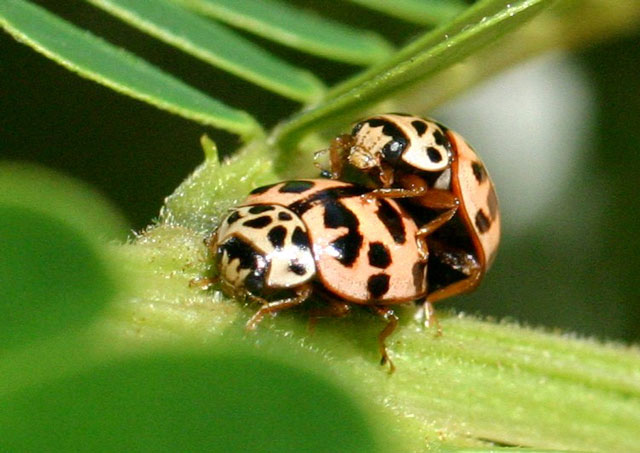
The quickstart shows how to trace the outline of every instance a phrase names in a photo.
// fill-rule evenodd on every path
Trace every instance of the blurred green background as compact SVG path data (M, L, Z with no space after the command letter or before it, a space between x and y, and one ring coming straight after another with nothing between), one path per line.
M496 263L479 292L440 305L487 316L506 317L529 324L557 327L583 335L630 342L640 339L640 292L636 284L640 269L639 200L640 152L640 34L610 40L574 53L541 58L490 81L433 114L465 136L483 156L497 184L503 210L503 243ZM135 231L144 227L156 216L163 201L202 159L198 138L206 131L217 143L223 155L232 152L239 144L235 137L197 125L84 80L2 34L0 38L0 158L38 163L90 183L118 205ZM121 44L200 89L252 113L267 126L297 109L295 104L221 73L121 24L85 4L61 2L46 7L117 44ZM306 56L261 42L282 56L314 68L319 76L331 83L347 76L355 68ZM389 39L401 42L418 30L398 21L398 27L387 26ZM359 13L362 28L375 28L379 15ZM328 13L337 16L350 14L349 6Z

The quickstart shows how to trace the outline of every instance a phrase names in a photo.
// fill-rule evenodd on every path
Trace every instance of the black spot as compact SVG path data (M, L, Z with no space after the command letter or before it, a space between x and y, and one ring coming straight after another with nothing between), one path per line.
M491 221L486 215L482 209L480 210L479 210L475 217L475 224L478 229L480 233L484 233L488 231L491 225Z
M423 292L426 282L425 273L425 269L426 263L418 261L414 263L412 268L413 284L416 292Z
M411 124L414 128L419 136L421 136L425 133L427 129L427 124L423 121L419 120L415 120L411 122Z
M450 154L453 150L453 145L446 134L447 128L440 124L436 124L441 130L436 129L433 134L435 141L437 145L445 147Z
M380 118L373 118L364 122L368 123L371 128L382 127L382 132L386 135L391 137L395 139L399 137L405 137L406 140L405 135L399 127L392 121Z
M239 269L257 269L261 261L259 252L255 250L249 242L234 236L230 238L218 247L218 254L227 253L230 262L236 259L240 261Z
M341 227L353 227L357 228L359 222L356 216L340 202L336 200L327 200L323 215L324 227L335 229Z
M292 243L296 246L301 249L310 249L310 244L309 239L307 235L300 227L296 227L292 235Z
M489 194L488 192L487 199L487 204L489 208L490 218L495 219L498 213L498 203L497 196L493 187L490 187Z
M390 276L386 274L382 273L381 274L377 274L370 277L367 282L367 289L373 299L378 299L388 292L389 288L389 284Z
M406 136L397 136L385 144L381 151L383 157L387 162L393 166L396 165L400 157L406 148L408 142Z
M238 211L234 211L227 219L227 224L230 225L234 223L241 218L240 214Z
M444 135L441 130L436 129L433 134L436 144L441 146L447 141L444 136Z
M370 244L368 254L369 264L374 267L385 269L391 264L391 257L389 252L387 248L380 242L374 242Z
M325 206L329 203L335 203L335 201L339 199L361 195L369 191L366 187L355 185L350 185L346 186L335 187L315 192L307 197L297 201L288 206L289 209L300 216L316 205L321 205Z
M282 221L288 221L292 220L292 215L287 212L282 211L278 213L278 219Z
M358 229L359 225L359 221L355 214L348 209L341 203L335 200L331 200L325 204L324 217L324 226L333 229L344 227L348 230L346 234L333 241L331 245L336 252L338 261L347 267L352 266L359 254L363 239Z
M286 182L279 188L279 192L284 193L302 193L310 189L314 186L314 183L311 181L291 180Z
M289 264L288 269L295 274L299 276L304 276L307 271L304 265L300 263L297 261L291 261Z
M247 276L243 282L246 289L253 294L260 294L264 288L267 263L265 259L249 242L234 236L226 241L218 247L218 255L227 254L230 263L235 260L239 260L238 269L250 269L251 271Z
M363 239L359 233L348 233L331 242L331 246L335 251L337 256L336 259L342 264L347 267L351 267L358 257Z
M378 199L379 207L376 213L378 217L385 226L396 243L401 244L405 243L406 239L406 233L403 221L400 215L386 199Z
M252 214L257 214L273 210L275 209L275 207L271 205L255 205L250 208L248 212Z
M254 195L261 194L267 191L271 188L275 186L277 184L269 184L271 185L267 185L259 187L251 191L250 194Z
M279 225L270 229L267 235L268 239L273 246L278 249L282 248L284 244L285 239L287 230L284 226Z
M487 178L487 173L485 168L481 162L475 161L471 164L473 173L478 183L483 183Z
M383 127L389 121L378 118L374 118L363 121L362 124L369 124L370 128Z
M245 226L258 229L263 228L271 223L272 223L272 218L269 216L262 216L243 222L243 226Z
M428 156L431 161L436 163L442 161L442 156L435 147L427 147L426 151Z

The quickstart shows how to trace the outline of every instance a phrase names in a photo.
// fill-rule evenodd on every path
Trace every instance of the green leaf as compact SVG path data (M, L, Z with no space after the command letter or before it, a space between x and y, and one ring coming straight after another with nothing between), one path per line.
M206 20L165 0L156 0L152 2L144 0L86 0L91 3L117 16L134 26L204 61L270 90L295 100L309 102L316 100L322 95L324 88L321 82L310 73L287 63L250 42L234 32L214 22Z
M25 43L49 58L84 77L88 78L122 93L146 102L173 113L247 137L261 134L261 129L254 119L246 113L227 106L190 87L153 66L122 49L117 48L34 5L25 0L3 0L0 4L0 24L18 40Z
M285 159L289 159L292 148L308 131L332 124L349 124L366 108L389 97L393 94L409 87L460 61L477 49L495 40L508 31L524 23L544 8L552 0L483 0L476 4L450 24L436 29L426 34L399 51L394 56L339 85L330 90L326 101L314 108L303 111L274 131L273 138L283 149L278 167L283 168Z
M0 349L17 346L85 325L102 311L118 292L101 240L118 236L122 239L126 234L121 217L97 194L65 178L43 170L4 164L0 169L0 283L3 292L0 298Z
M239 28L287 46L326 58L349 63L367 65L388 57L392 48L383 38L372 32L360 30L331 21L316 14L308 13L303 10L294 8L276 0L174 0L193 10L228 23Z
M429 25L442 23L451 19L464 11L469 6L461 0L396 0L392 2L385 0L348 0L354 3L413 23Z
M84 370L75 374L52 380L0 399L0 447L4 451L171 452L184 451L233 452L334 452L338 445L341 452L380 452L374 426L348 393L309 368L294 366L249 352L246 348L228 353L185 352L126 359Z

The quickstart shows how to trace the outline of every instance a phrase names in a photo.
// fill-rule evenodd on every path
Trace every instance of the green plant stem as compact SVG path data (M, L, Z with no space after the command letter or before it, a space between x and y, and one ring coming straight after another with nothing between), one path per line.
M375 339L381 328L380 321L364 310L356 310L346 318L319 320L312 334L305 310L284 312L272 319L265 319L256 332L246 335L245 340L269 354L277 354L278 349L294 347L314 355L335 373L336 380L359 394L374 411L380 411L381 426L402 441L395 451L418 451L435 448L505 444L551 449L611 451L640 451L640 352L634 348L577 338L567 334L545 332L507 323L493 323L462 315L440 313L444 333L440 338L412 321L412 307L400 307L401 324L387 343L397 369L392 376L380 365ZM208 274L207 255L202 242L203 235L183 226L160 225L143 235L133 244L116 247L115 252L128 264L122 269L134 276L134 297L123 298L109 328L118 337L152 342L185 337L216 346L215 339L225 332L243 330L242 326L256 308L229 300L214 291L206 291L189 284L191 280Z
M474 85L505 69L548 51L556 49L563 50L580 49L615 36L623 35L635 31L640 23L640 2L633 0L623 0L613 3L602 0L563 0L558 2L548 11L544 12L530 22L489 47L474 54L462 62L440 72L430 79L419 84L408 91L400 94L393 99L393 108L398 111L404 111L424 114Z

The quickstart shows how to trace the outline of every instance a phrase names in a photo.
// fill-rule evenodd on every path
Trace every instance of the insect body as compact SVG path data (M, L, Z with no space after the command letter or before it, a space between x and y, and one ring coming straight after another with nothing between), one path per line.
M366 188L338 181L321 179L288 181L255 189L241 205L232 209L207 243L215 259L215 270L227 291L263 304L247 324L248 329L254 329L264 315L302 304L313 293L323 297L327 314L345 314L353 304L365 305L388 322L378 338L383 362L388 360L384 341L396 326L397 319L390 305L422 299L427 291L426 271L427 249L419 249L415 239L418 229L414 221L394 200L363 198Z
M341 179L345 165L367 174L375 187L367 196L378 198L405 198L411 202L402 205L410 211L420 226L417 236L421 248L429 247L429 303L475 289L494 260L500 239L500 215L494 187L483 163L474 151L460 135L433 121L413 116L397 114L384 114L365 119L357 123L350 134L337 137L329 147L332 179Z

